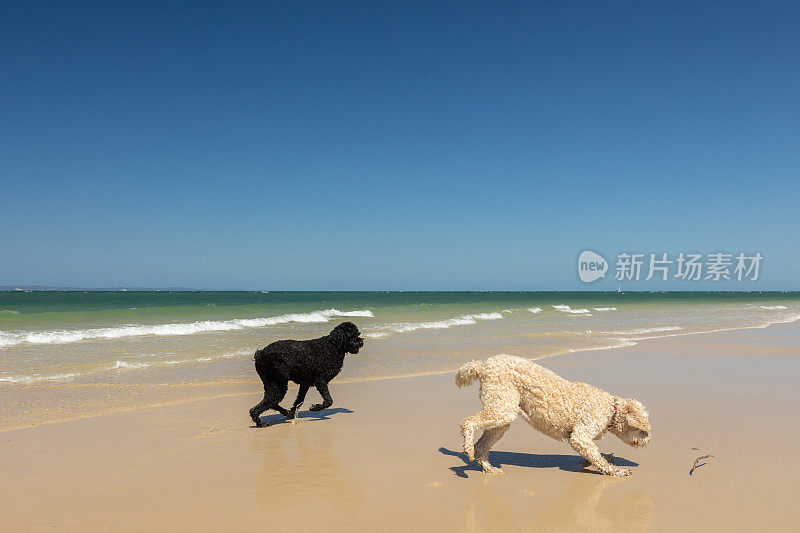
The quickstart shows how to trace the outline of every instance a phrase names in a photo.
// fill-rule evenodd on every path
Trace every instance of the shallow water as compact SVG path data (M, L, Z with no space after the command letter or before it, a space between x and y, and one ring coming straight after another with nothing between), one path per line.
M764 326L800 320L800 293L723 293L435 292L6 292L0 293L0 394L9 399L0 408L0 428L46 407L66 418L100 410L180 399L185 391L240 391L253 385L252 355L255 349L281 338L307 339L327 334L339 321L351 320L360 327L366 344L359 354L348 356L340 380L349 380L432 373L455 369L466 360L502 353L538 358L572 352L633 345L649 338Z

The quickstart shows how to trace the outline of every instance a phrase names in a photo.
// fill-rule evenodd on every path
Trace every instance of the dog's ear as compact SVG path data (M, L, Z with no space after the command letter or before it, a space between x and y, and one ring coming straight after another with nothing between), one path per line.
M650 431L651 427L648 418L648 414L641 403L633 399L627 399L626 403L625 416L626 421L630 426L643 431Z
M358 335L358 330L356 326L351 322L343 322L335 327L330 334L331 337L335 338L341 342L348 340L350 338Z
M330 337L340 341L344 340L345 336L345 334L344 329L343 329L341 324L335 327L330 333Z
M359 335L359 331L357 327L354 323L350 322L346 322L341 324L348 337L351 338L357 337Z

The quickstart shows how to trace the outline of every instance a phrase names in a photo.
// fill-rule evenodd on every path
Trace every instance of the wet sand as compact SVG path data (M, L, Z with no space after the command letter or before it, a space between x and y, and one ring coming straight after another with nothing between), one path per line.
M582 461L566 443L548 439L519 420L493 450L490 460L505 470L503 475L486 475L464 461L458 429L459 420L478 410L477 387L456 389L452 374L333 384L334 408L316 414L304 410L296 424L286 423L278 414L265 417L276 425L263 429L253 428L246 411L260 399L255 380L252 393L136 410L0 433L0 529L198 530L301 529L333 531L351 529L468 531L557 530L703 530L790 529L800 520L800 507L795 502L800 486L800 464L797 375L800 370L800 326L792 324L760 329L663 338L620 349L577 353L539 361L566 378L590 382L618 395L636 397L648 407L654 430L650 447L633 449L609 434L599 443L602 451L616 454L616 463L634 468L631 478L609 478L581 468ZM689 475L694 459L709 453L715 455ZM305 407L317 400L312 390Z

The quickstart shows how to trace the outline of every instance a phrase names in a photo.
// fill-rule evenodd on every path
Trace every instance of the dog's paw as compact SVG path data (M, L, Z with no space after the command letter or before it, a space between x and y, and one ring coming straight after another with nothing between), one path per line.
M468 462L471 462L475 460L474 451L474 449L464 447L464 451L467 457Z
M325 407L321 404L314 404L310 407L310 411L320 411L324 409Z
M629 476L633 473L630 469L617 467L612 469L605 473L608 475L619 477L624 477Z
M483 473L495 475L504 473L503 472L502 468L492 466L489 464L482 464Z

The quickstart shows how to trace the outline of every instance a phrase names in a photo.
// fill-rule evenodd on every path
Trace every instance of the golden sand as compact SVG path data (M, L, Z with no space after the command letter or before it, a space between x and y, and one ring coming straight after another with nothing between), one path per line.
M87 419L0 432L0 530L250 530L344 531L357 527L365 531L664 530L759 530L796 528L800 515L796 499L800 485L800 464L797 379L800 363L800 326L788 326L651 340L631 348L574 354L540 361L565 378L589 382L618 395L636 397L648 408L654 432L650 447L633 449L608 434L600 443L601 451L615 453L617 464L629 465L634 472L631 478L611 478L581 469L582 461L566 443L550 440L519 420L495 447L490 460L506 472L498 476L486 475L464 462L458 421L478 409L477 388L456 389L452 374L333 384L334 408L317 414L304 411L296 424L284 422L278 414L267 417L275 426L255 430L246 411L259 400L258 388L246 394L108 414ZM694 460L709 453L716 457L703 459L689 476Z

